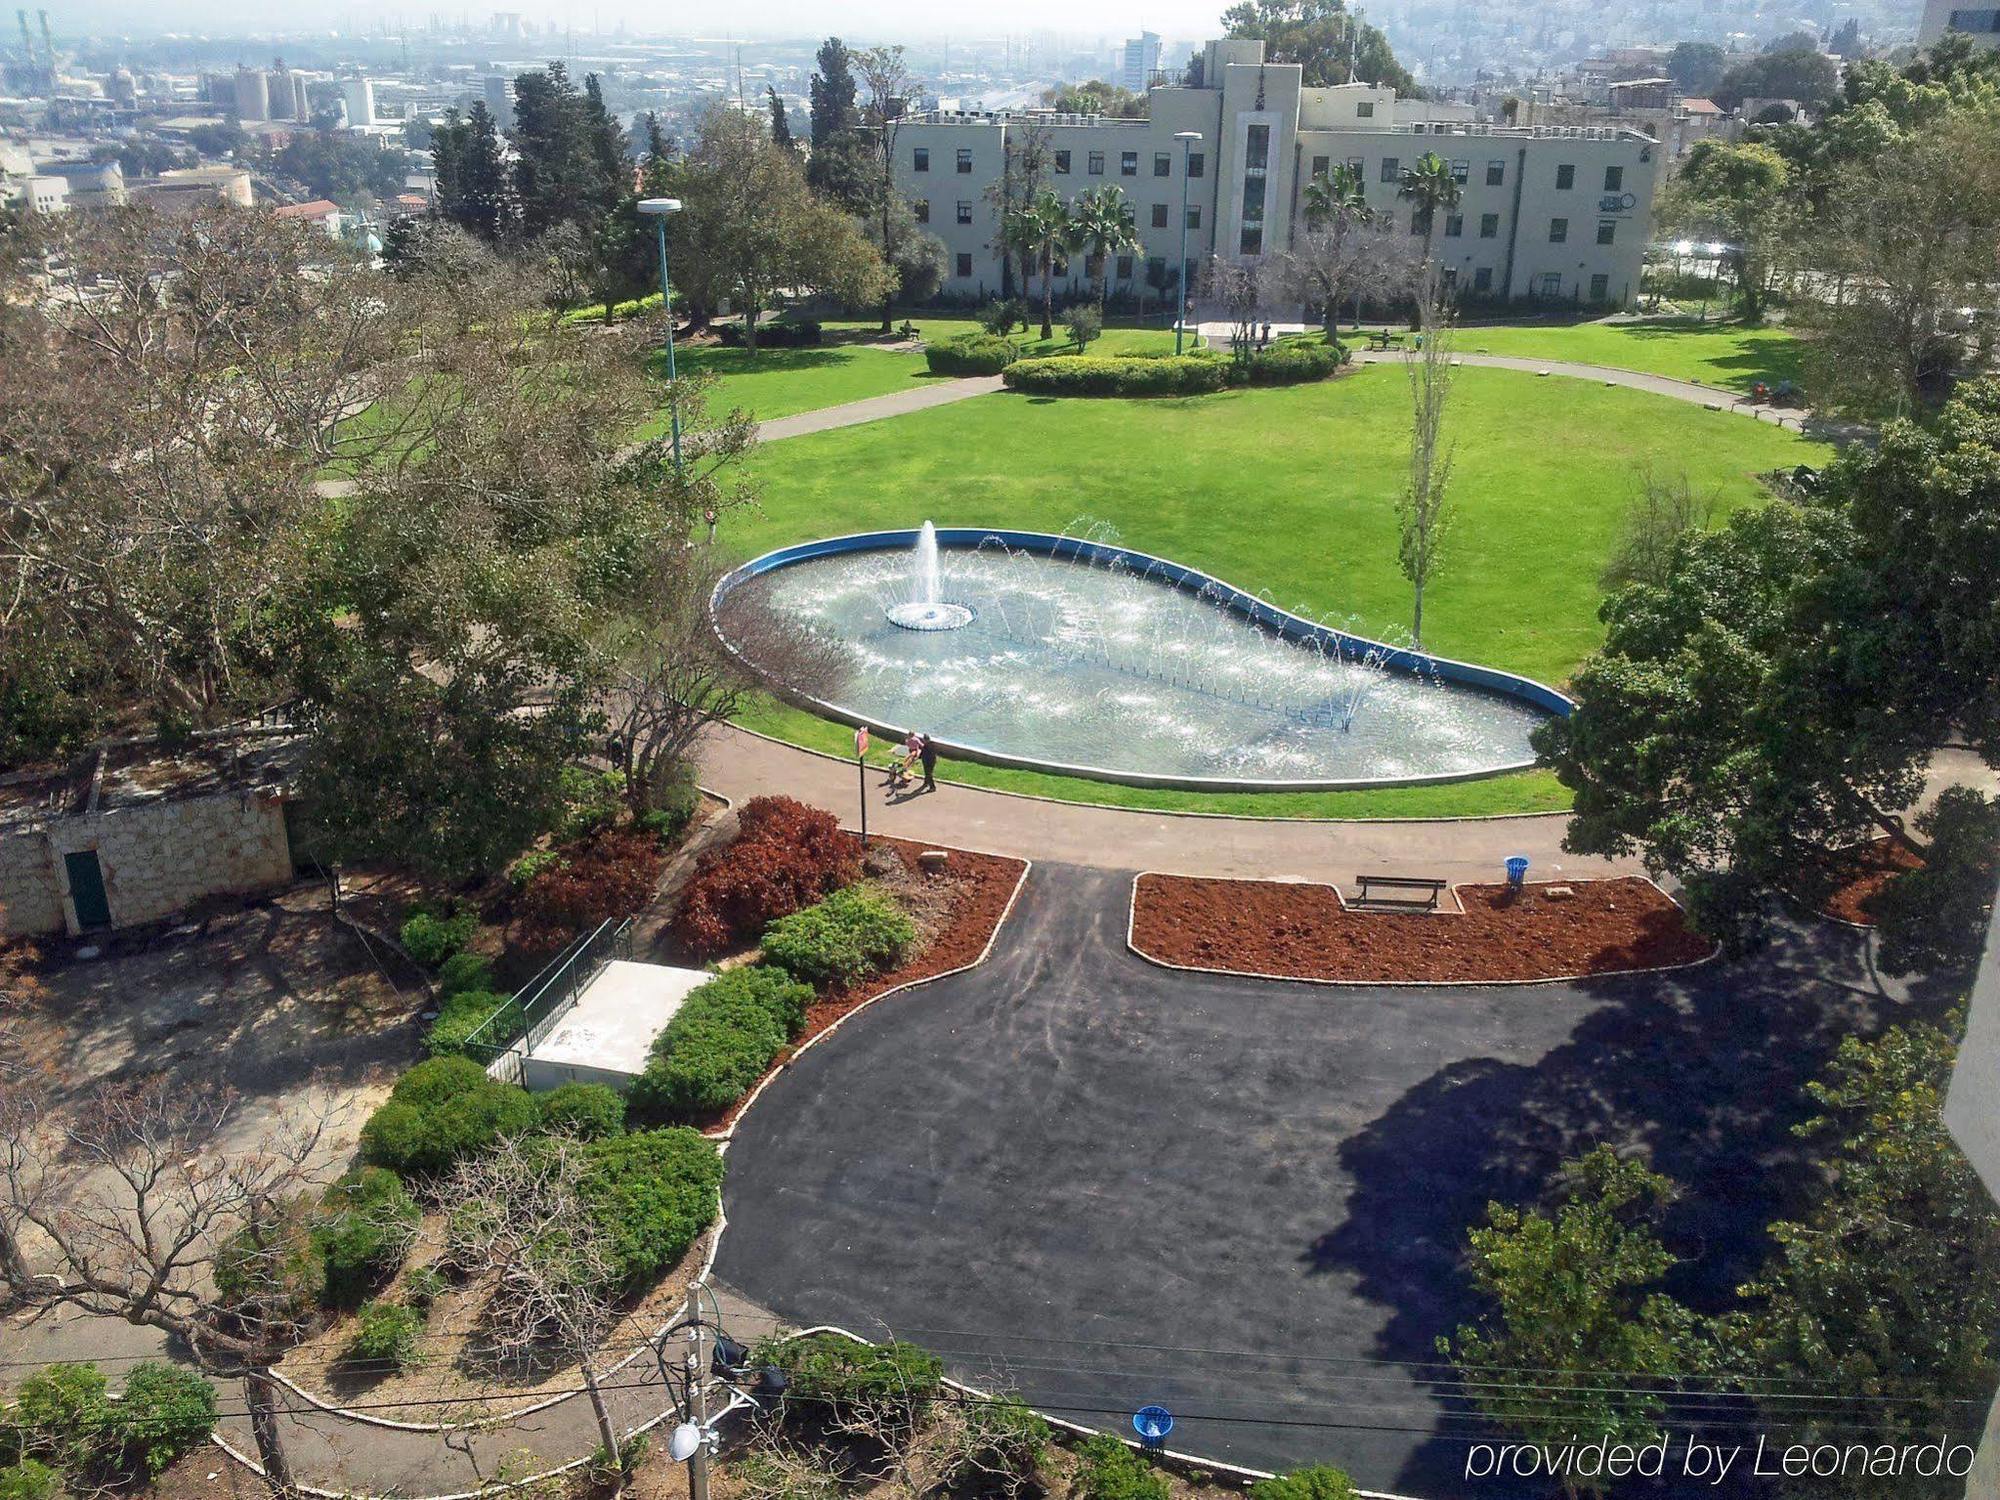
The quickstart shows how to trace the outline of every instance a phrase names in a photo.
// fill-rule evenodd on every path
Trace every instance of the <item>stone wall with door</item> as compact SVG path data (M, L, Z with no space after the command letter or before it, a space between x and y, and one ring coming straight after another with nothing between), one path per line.
M257 893L291 883L292 861L281 796L272 790L225 790L193 797L167 796L0 833L0 937L84 931L77 898L89 906L91 892L74 888L88 879L89 859L73 861L68 856L94 856L110 927L130 926L167 918L212 895Z

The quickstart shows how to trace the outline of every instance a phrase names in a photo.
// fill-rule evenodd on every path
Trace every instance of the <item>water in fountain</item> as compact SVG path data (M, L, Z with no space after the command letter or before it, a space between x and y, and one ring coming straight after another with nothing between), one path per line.
M910 596L907 600L886 607L884 612L889 620L902 628L923 631L956 630L970 623L975 611L962 604L945 601L941 598L942 574L935 525L927 519L923 524L915 547Z

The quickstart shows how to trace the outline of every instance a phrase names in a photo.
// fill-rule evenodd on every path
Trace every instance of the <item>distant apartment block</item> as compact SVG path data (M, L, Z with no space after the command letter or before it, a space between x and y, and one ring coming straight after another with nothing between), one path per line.
M1126 40L1123 45L1120 85L1132 93L1142 93L1150 86L1159 67L1161 51L1161 37L1148 31L1142 33L1140 37Z
M1149 118L1133 120L1042 112L935 111L906 120L896 136L896 178L919 218L948 248L946 292L970 297L999 295L1004 281L994 194L1008 155L1031 130L1047 133L1053 187L1066 201L1108 182L1121 188L1133 207L1142 247L1107 268L1114 293L1168 288L1180 254L1183 188L1187 199L1187 247L1195 270L1212 255L1251 260L1285 251L1302 226L1304 189L1312 179L1344 164L1360 173L1370 205L1401 234L1422 234L1411 205L1398 197L1401 172L1428 151L1448 161L1463 201L1435 227L1432 243L1447 282L1479 298L1627 305L1637 297L1661 152L1651 135L1621 127L1510 127L1425 118L1421 103L1405 119L1394 89L1369 84L1304 88L1299 65L1265 63L1261 41L1228 40L1206 44L1201 87L1164 86L1149 90ZM1097 269L1078 254L1061 273L1073 288L1086 286ZM1202 136L1186 153L1175 135L1186 130Z

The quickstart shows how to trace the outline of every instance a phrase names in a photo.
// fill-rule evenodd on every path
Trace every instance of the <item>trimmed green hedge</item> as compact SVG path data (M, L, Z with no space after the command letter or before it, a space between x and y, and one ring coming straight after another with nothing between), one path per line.
M813 906L774 921L766 928L761 941L763 960L812 985L847 985L895 964L916 938L916 926L887 894L861 886L839 890Z
M624 1131L625 1102L613 1089L597 1084L568 1083L534 1096L543 1129L571 1134L582 1140L599 1140L619 1135Z
M511 996L481 989L455 992L442 1001L438 1015L427 1031L424 1043L427 1052L432 1058L464 1055L465 1044L493 1018L500 1017L499 1024L481 1034L482 1044L503 1046L525 1026L524 1014ZM461 954L450 961L454 963L467 955Z
M1051 356L1017 361L1002 371L1007 388L1032 394L1067 396L1132 396L1201 394L1220 390L1231 381L1231 364L1210 354L1147 356L1098 356L1080 354Z
M413 960L427 967L438 966L458 953L477 931L478 915L468 907L443 915L437 914L418 908L405 920L400 933L402 946Z
M447 1169L457 1158L488 1149L503 1135L517 1136L538 1128L541 1116L532 1097L522 1089L493 1081L476 1063L460 1057L440 1057L418 1064L398 1081L389 1100L368 1119L360 1134L363 1160L399 1172L435 1173Z
M1143 1456L1109 1433L1098 1433L1084 1442L1079 1451L1080 1463L1074 1479L1073 1492L1080 1500L1171 1500L1171 1487L1166 1477L1155 1469Z
M312 1235L323 1260L325 1297L335 1305L353 1305L394 1274L415 1231L421 1212L394 1171L369 1165L347 1173L326 1190Z
M785 1401L813 1402L838 1408L849 1403L905 1402L913 1414L933 1402L943 1389L943 1368L939 1357L918 1345L894 1341L882 1344L863 1343L837 1333L817 1333L794 1338L765 1340L752 1355L753 1363L775 1365L789 1377Z
M1272 345L1252 355L1247 365L1250 384L1256 385L1274 385L1306 382L1328 378L1349 361L1349 352L1344 345L1304 340L1290 340Z
M1277 1477L1257 1482L1249 1490L1250 1500L1356 1500L1357 1493L1351 1480L1343 1471L1326 1465L1311 1465Z
M781 969L754 964L720 974L691 992L653 1044L650 1063L628 1093L628 1110L634 1117L659 1122L697 1122L727 1109L756 1083L780 1051L802 1028L814 991Z
M649 1284L676 1263L717 1214L724 1164L714 1144L689 1127L675 1127L600 1140L588 1146L589 1166L579 1187L592 1215L609 1237L615 1276L623 1289L631 1292Z
M1018 347L1010 340L993 334L969 333L928 346L925 351L927 368L931 374L954 376L985 376L1003 373L1019 359Z

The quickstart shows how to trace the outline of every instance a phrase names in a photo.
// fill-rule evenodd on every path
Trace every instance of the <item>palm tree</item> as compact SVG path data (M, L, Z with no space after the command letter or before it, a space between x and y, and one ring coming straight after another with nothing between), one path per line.
M1107 183L1083 195L1076 204L1075 223L1077 239L1097 258L1100 314L1104 312L1108 302L1108 282L1111 257L1139 248L1134 210L1118 185Z
M1412 167L1402 170L1398 196L1415 204L1423 226L1424 258L1427 265L1430 260L1437 213L1441 210L1448 211L1457 207L1462 197L1462 187L1454 177L1450 165L1433 151L1427 151Z
M1056 256L1074 248L1077 237L1076 226L1069 209L1055 192L1044 188L1025 205L1012 211L1009 237L1031 246L1041 274L1043 289L1041 337L1045 342L1053 338L1053 285Z
M1367 224L1375 217L1366 204L1365 191L1360 172L1345 162L1332 169L1331 173L1316 175L1305 189L1303 197L1304 213L1308 229L1318 229L1339 216L1354 224Z

